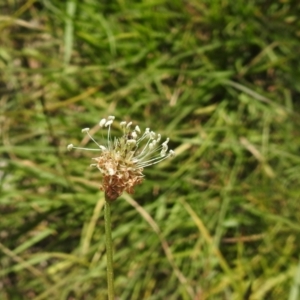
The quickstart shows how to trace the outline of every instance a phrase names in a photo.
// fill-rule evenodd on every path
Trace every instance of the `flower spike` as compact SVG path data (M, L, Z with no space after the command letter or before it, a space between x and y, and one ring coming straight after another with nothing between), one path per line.
M96 162L90 166L98 168L102 176L102 183L101 188L105 193L106 199L113 201L116 199L125 191L132 194L135 186L142 183L144 177L143 172L144 168L158 163L167 158L175 155L173 150L168 150L169 137L160 145L161 135L154 132L147 128L142 134L139 126L135 126L134 130L131 129L132 122L121 122L120 126L123 132L123 136L119 138L115 137L112 140L111 133L111 127L116 117L110 116L99 121L99 125L102 129L107 128L107 140L106 145L98 144L89 132L89 128L82 129L82 132L86 133L93 142L97 145L96 149L76 147L72 144L67 146L68 150L76 149L96 151L100 151L100 155L92 159Z

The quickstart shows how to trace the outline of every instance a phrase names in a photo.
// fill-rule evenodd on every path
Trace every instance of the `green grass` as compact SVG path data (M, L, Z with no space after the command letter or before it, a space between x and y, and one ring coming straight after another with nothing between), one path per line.
M80 132L82 128L95 126L101 118L114 114L117 120L132 121L143 129L147 127L171 139L170 146L177 154L175 158L145 170L146 179L133 195L124 195L112 205L112 221L114 246L115 288L118 299L202 299L298 300L300 292L299 276L300 201L300 101L299 22L300 5L295 1L179 1L98 1L94 0L74 1L13 1L5 0L0 9L0 213L0 300L41 299L106 299L106 269L103 210L104 198L99 188L101 180L99 173L89 167L93 154L66 150L67 144L89 143Z

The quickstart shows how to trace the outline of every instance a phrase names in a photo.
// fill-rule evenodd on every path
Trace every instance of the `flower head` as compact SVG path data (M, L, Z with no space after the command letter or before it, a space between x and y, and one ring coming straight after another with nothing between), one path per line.
M100 155L92 159L96 162L90 166L98 168L102 175L102 183L101 188L105 193L106 199L112 201L116 199L125 191L132 194L135 186L142 183L144 177L143 172L144 168L157 163L169 157L174 155L174 150L168 150L169 137L162 143L160 143L161 135L154 132L147 127L143 134L138 126L132 127L132 122L128 123L124 121L119 124L123 132L123 136L119 138L111 138L111 127L116 117L110 116L106 119L102 119L99 123L100 128L107 128L107 141L106 145L98 144L89 132L89 128L82 129L97 146L97 149L74 147L73 144L68 145L68 150L77 149L96 151L100 151Z

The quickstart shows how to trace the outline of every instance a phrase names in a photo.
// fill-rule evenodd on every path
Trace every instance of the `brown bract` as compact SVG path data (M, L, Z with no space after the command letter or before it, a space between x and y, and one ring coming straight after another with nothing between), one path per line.
M115 200L125 191L133 195L135 186L142 183L143 179L142 168L135 167L133 163L125 160L120 157L114 153L108 151L104 151L100 157L93 158L97 163L97 167L101 172L103 176L102 180L102 184L100 189L104 191L107 200L111 201Z

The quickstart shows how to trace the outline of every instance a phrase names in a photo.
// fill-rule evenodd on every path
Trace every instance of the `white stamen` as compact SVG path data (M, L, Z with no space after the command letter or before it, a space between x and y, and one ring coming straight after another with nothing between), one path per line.
M135 130L136 132L141 133L140 129L138 125L136 125Z
M106 121L106 120L104 117L99 123L99 125L101 128L105 125Z
M134 130L131 134L133 139L137 139L137 134Z
M80 131L83 133L85 133L89 131L91 129L89 128L85 128Z
M67 147L68 151L71 151L74 147L74 145L73 144L69 144Z
M129 139L131 140L127 140L126 144L130 147L128 148L132 148L131 149L136 145L136 141L133 139Z
M110 126L113 122L113 120L109 120L105 123L105 127L106 127Z
M150 134L150 139L154 139L156 134L154 133L156 132L151 131Z
M169 141L169 138L165 139L167 140L161 145L167 145Z
M162 157L165 156L168 149L168 147L165 141L162 145L162 149L160 154Z
M120 122L121 129L122 127L124 129L126 126L126 121L124 121Z

